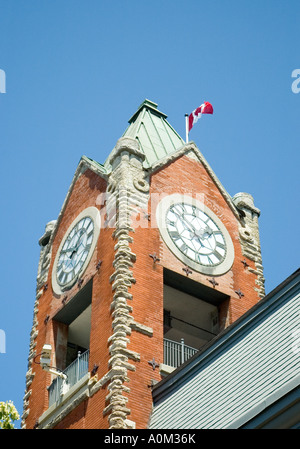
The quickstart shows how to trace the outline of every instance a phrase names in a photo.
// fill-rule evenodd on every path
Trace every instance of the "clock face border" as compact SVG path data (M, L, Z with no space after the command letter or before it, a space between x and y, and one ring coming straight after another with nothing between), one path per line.
M100 233L101 225L101 220L100 211L96 207L92 206L83 210L73 221L70 225L65 233L57 251L53 266L52 273L52 287L54 292L58 295L60 295L71 288L85 271L94 252L98 239ZM77 223L81 221L84 217L90 217L93 221L94 226L93 235L93 240L92 240L88 255L83 265L75 277L67 285L61 286L57 281L56 275L57 271L57 266L61 251L70 233Z
M171 252L180 260L189 267L200 273L214 276L218 276L226 273L232 266L234 259L234 247L230 236L226 228L220 219L205 204L194 198L185 194L171 194L162 199L157 206L156 213L156 218L159 230L162 238ZM195 261L183 254L174 242L170 236L167 228L166 217L170 207L179 203L185 204L196 207L206 214L212 220L222 233L225 240L226 248L226 252L225 259L217 265L208 266Z

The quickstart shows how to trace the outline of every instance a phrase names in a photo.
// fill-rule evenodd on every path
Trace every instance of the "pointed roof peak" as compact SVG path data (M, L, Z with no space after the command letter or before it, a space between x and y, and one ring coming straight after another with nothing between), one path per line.
M167 117L167 115L158 110L158 104L147 99L145 99L138 108L137 110L129 120L128 122L131 123L135 120L137 116L143 109L147 109L161 117L166 119Z
M181 148L186 143L167 121L167 115L158 110L157 104L149 99L145 99L138 108L137 110L129 120L129 125L122 137L130 137L136 139L139 143L141 151L145 154L145 159L144 164L145 168L150 167L159 160Z

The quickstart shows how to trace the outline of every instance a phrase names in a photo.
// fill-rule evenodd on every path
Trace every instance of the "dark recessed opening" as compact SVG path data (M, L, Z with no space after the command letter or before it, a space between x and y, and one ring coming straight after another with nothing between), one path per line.
M51 234L48 235L47 235L40 241L40 245L44 247L49 243L50 238Z
M91 279L65 306L60 309L53 319L59 322L69 325L73 322L75 318L79 316L91 303L92 297L92 287L93 283Z
M164 268L164 284L178 290L216 306L220 305L221 303L230 297L214 288L211 288L200 283L195 281L189 277L181 275L168 269Z

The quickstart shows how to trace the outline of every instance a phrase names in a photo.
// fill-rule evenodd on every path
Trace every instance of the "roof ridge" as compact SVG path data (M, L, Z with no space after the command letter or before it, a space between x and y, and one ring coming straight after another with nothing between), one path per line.
M146 99L140 104L140 105L137 110L129 120L129 121L127 122L132 123L136 117L141 111L141 110L145 108L150 110L155 113L163 117L163 118L167 118L167 115L164 113L158 110L158 104L150 100Z

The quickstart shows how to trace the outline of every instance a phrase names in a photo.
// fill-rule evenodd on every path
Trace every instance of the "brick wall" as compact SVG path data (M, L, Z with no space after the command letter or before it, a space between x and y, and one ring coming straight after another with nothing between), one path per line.
M131 410L129 418L136 423L137 428L146 428L151 411L151 380L160 380L158 367L154 370L148 362L154 358L157 363L163 363L163 266L182 275L183 263L176 258L161 239L156 225L155 210L148 209L151 215L151 221L148 228L137 228L133 235L134 241L131 247L137 258L133 268L133 273L136 283L131 287L133 315L136 320L148 326L153 328L153 337L143 336L133 331L128 348L141 354L141 361L135 363L136 371L129 374L131 391L128 395L129 399L128 406ZM217 277L218 284L217 289L230 296L230 300L225 303L221 309L221 319L226 327L249 309L259 300L258 294L254 289L256 276L248 271L241 262L244 258L240 247L237 219L217 187L202 165L189 157L183 156L154 174L151 179L151 194L166 194L179 193L194 196L202 192L205 204L222 220L230 234L234 245L235 253L235 260L231 270L225 274ZM212 284L208 281L209 276L192 271L191 278L211 288ZM155 263L149 255L155 253L161 260ZM241 299L234 291L241 290L244 295ZM247 260L249 266L255 267L251 260Z
M154 369L148 361L163 362L163 266L182 275L183 264L170 251L161 239L156 225L155 207L149 203L150 222L141 212L142 225L129 234L134 238L130 248L137 256L132 271L135 282L130 289L132 300L127 300L133 309L132 315L135 321L153 329L153 337L148 336L134 330L129 337L128 349L140 354L140 361L129 361L135 367L135 371L128 371L128 381L129 393L123 393L128 399L127 407L132 411L128 418L136 423L136 428L146 428L152 408L151 382L161 380L158 367ZM240 244L237 218L202 164L187 156L182 156L153 174L151 178L151 194L162 194L183 193L192 196L203 194L204 203L219 217L229 232L235 249L235 260L232 267L226 274L217 277L218 289L231 298L221 309L221 319L224 326L230 324L256 303L259 298L255 288L256 275L242 265L243 256ZM83 278L85 283L93 276L92 314L91 325L89 370L98 365L97 375L99 379L107 373L109 360L108 339L112 333L112 321L110 306L113 297L112 288L109 279L113 272L114 248L115 242L112 237L113 228L102 228L96 249ZM52 260L50 266L48 280L48 287L40 298L38 314L38 332L36 352L40 353L45 343L55 344L55 325L51 319L62 306L62 297L54 294L51 287L51 277L53 262L59 245L68 227L80 212L87 207L96 205L99 193L106 191L106 181L88 169L76 182L65 209L53 242ZM55 428L108 428L107 416L103 417L103 410L106 405L105 399L108 392L105 386L90 398L83 402L59 423ZM30 413L26 421L27 428L32 428L37 420L48 407L48 396L46 388L51 383L51 376L35 364L35 376L31 385L32 393L29 400ZM193 270L192 279L212 288L207 276ZM79 289L76 284L66 295L69 300ZM154 262L150 255L155 253L161 261ZM234 291L241 290L244 295L241 299ZM253 261L247 260L249 267L255 268ZM48 323L43 323L47 315L51 315ZM95 268L100 259L102 263L100 269Z
M81 211L90 206L96 206L98 195L106 190L106 182L91 170L87 171L79 177L74 186L64 211L55 236L53 242L52 256L48 275L47 288L43 288L43 293L39 300L37 319L38 323L38 335L36 339L36 354L41 354L44 343L51 344L55 349L58 325L52 319L63 306L62 300L66 299L65 304L80 290L77 284L64 294L58 296L52 291L51 279L53 264L60 243L69 226ZM91 342L92 355L90 359L90 367L99 364L99 371L105 372L107 368L107 339L110 333L110 325L108 307L112 291L106 281L112 270L111 265L111 255L113 251L113 244L110 238L111 230L101 229L97 247L94 252L89 265L84 274L82 288L91 277L95 278L93 289L92 309L93 313L92 323ZM26 421L26 428L33 428L37 420L48 407L48 392L46 387L51 384L51 375L43 370L39 365L33 363L33 370L35 374L30 388L32 392L29 398L29 415ZM99 273L96 268L99 259L104 260ZM84 407L80 406L80 411L76 411L77 416L83 413ZM97 314L101 315L100 327L97 323ZM76 420L78 427L82 425L81 420ZM45 318L49 315L50 319L45 323ZM53 364L56 361L53 356ZM39 357L35 360L39 362Z

